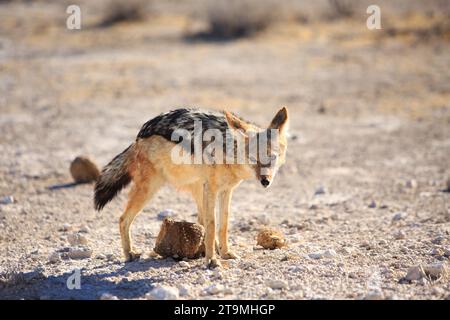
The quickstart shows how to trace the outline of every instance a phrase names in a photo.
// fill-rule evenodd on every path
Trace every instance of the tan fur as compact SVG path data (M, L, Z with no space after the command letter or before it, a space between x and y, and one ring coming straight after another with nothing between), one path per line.
M231 198L233 190L244 179L256 178L255 169L248 165L226 164L215 165L175 164L171 158L171 153L176 144L158 136L137 140L128 158L128 171L132 178L133 184L125 211L120 220L120 229L124 253L127 260L132 260L140 256L132 250L130 234L130 227L134 219L139 212L159 188L167 183L182 191L190 192L198 207L198 222L205 227L205 256L208 264L213 267L221 264L216 257L216 250L214 249L216 230L215 211L216 199L219 199L219 248L220 256L224 259L237 258L236 254L231 251L228 244L228 220Z

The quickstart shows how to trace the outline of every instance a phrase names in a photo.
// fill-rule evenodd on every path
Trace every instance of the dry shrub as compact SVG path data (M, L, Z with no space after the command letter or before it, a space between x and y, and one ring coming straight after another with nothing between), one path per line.
M100 23L99 22L99 27L107 27L123 22L127 22L140 21L145 19L147 13L148 5L148 1L142 0L112 0L106 3L106 7L104 11L104 15Z
M353 16L354 16L355 12L355 6L354 8L355 1L349 0L328 0L330 12L329 11L328 17L332 19L345 18L349 18Z
M207 20L209 27L207 34L211 37L229 39L250 36L267 28L275 21L278 15L276 2L273 0L219 0L215 1L209 1L207 7Z

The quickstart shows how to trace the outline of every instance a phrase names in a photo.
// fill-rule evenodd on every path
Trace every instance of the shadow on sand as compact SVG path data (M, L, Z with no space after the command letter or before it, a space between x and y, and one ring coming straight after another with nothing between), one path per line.
M135 273L145 272L152 269L171 268L178 262L170 259L149 259L126 263L115 263L100 265L88 270L83 267L80 271L80 288L70 290L67 285L68 279L75 274L75 269L57 276L45 276L40 269L29 272L16 274L13 281L0 283L0 299L83 299L88 300L99 299L104 293L108 293L122 299L132 299L141 298L155 286L153 285L161 280L157 277L153 277L144 275L132 275ZM202 266L192 266L188 271L191 271ZM106 268L111 269L105 272ZM114 268L119 264L119 268Z

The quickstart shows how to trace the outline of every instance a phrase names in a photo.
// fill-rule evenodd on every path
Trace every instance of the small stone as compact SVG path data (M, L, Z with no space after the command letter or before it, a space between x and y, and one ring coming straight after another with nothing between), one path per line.
M160 220L164 220L166 218L170 218L175 216L175 212L171 209L166 209L158 213L157 218Z
M153 289L145 295L145 298L149 300L177 300L179 297L179 292L177 288L168 286L159 286Z
M109 261L114 261L116 258L114 254L110 253L105 255L106 256L106 260Z
M418 186L418 184L416 180L412 179L405 182L405 187L409 189L416 189Z
M80 183L87 183L92 182L97 180L100 175L100 172L98 168L95 163L88 158L83 156L80 156L75 158L72 162L70 166L70 172L75 182Z
M341 254L342 253L344 255L350 255L352 254L352 250L351 249L347 247L344 247L339 250Z
M83 234L79 233L74 233L68 235L67 239L71 246L86 245L87 245L88 241L86 237Z
M268 225L270 224L270 220L269 216L265 213L260 215L257 218L258 222L262 224L263 225Z
M304 272L305 270L305 269L299 266L292 266L288 268L288 271L293 273L297 273Z
M404 239L406 238L406 234L402 231L400 230L396 232L393 235L394 239L399 240Z
M89 227L85 225L83 226L79 229L79 232L84 233L89 233L90 231Z
M211 285L205 289L205 293L209 295L215 295L220 293L224 290L224 286L220 284L215 284Z
M0 204L6 205L7 204L11 204L15 202L15 198L11 195L6 196L0 197Z
M332 249L328 249L323 252L323 257L326 258L331 259L336 257L337 255L336 251Z
M450 248L446 248L443 255L446 257L450 257Z
M364 300L382 300L384 299L384 295L382 291L379 289L374 289L376 290L371 290L364 298Z
M65 232L71 231L72 230L72 226L70 224L66 223L58 230Z
M368 207L371 208L376 208L376 206L377 206L375 201L372 200L369 204Z
M402 212L398 212L396 213L395 213L392 219L394 221L399 221L405 218L406 217L406 213Z
M320 187L316 188L314 195L321 195L326 193L325 188L322 186L318 186Z
M444 253L442 249L438 248L434 248L430 251L430 255L435 256L442 256Z
M86 246L77 246L79 247L74 247L70 248L67 254L69 258L74 259L83 259L90 258L92 255L92 249Z
M410 281L418 280L424 277L425 275L425 273L422 267L420 265L418 266L414 266L409 268L407 273L405 277L404 278L405 280Z
M447 239L443 236L439 236L437 237L431 241L434 244L443 244L446 240Z
M205 283L206 282L206 278L202 275L199 275L195 282L196 284L200 284L200 285Z
M102 254L98 254L95 258L99 260L106 260L106 256Z
M191 290L190 286L186 285L179 285L178 288L180 297L181 296L189 296L191 294Z
M109 293L104 293L100 296L100 300L119 300L119 298L118 297L113 295Z
M323 258L323 253L321 252L313 252L315 253L310 253L308 254L309 258L314 259L319 259Z
M55 252L51 254L48 259L50 263L59 263L57 262L61 261L61 257L59 253L57 252Z
M188 262L181 260L178 264L180 265L178 266L185 267L190 267L190 264Z
M278 290L284 289L288 287L288 285L286 281L282 280L279 280L271 279L266 282L267 286L271 288L271 289Z

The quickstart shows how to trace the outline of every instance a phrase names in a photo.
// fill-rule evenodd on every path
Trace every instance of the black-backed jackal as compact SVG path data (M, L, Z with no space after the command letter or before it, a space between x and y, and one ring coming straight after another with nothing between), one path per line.
M260 128L226 111L222 112L193 109L179 109L162 114L145 123L138 135L136 141L120 154L115 157L103 170L95 186L95 207L99 211L125 186L133 182L125 211L120 218L120 230L124 254L127 261L139 258L139 254L133 251L130 236L130 227L135 217L158 190L167 183L178 189L190 192L198 208L198 222L205 227L205 254L207 264L212 267L221 265L216 256L215 244L216 236L215 205L219 199L219 213L218 248L221 258L226 259L238 258L236 254L230 250L228 243L228 220L232 191L245 179L257 178L265 189L270 185L279 167L284 163L287 145L286 135L288 124L288 110L282 107L275 116L267 128ZM183 148L187 150L188 158L192 160L197 153L195 149L198 136L197 123L201 124L200 135L205 135L209 130L220 133L213 138L217 141L224 139L229 147L233 160L239 148L237 142L242 142L245 150L244 155L239 161L229 161L229 152L225 160L211 159L204 161L208 156L217 157L223 147L210 150L204 155L200 152L200 162L185 163L174 158ZM178 150L180 138L179 130L189 143ZM204 140L200 140L200 151L208 150ZM254 153L250 151L250 145L257 146L258 152ZM274 136L276 144L274 148Z

